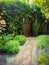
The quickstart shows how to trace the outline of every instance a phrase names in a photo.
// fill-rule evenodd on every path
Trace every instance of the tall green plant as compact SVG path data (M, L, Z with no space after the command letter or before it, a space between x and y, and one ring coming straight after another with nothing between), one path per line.
M34 23L33 24L33 28L32 26L33 30L33 35L37 36L39 33L40 29L40 25L36 19Z

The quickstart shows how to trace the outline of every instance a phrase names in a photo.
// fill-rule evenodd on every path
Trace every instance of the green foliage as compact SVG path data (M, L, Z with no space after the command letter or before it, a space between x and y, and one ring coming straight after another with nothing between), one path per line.
M0 52L5 51L8 53L14 53L18 52L20 48L20 44L24 44L26 41L26 37L23 35L18 35L14 37L16 38L13 38L11 34L5 35L7 34L4 34L0 36Z
M38 31L38 34L34 34L35 35L41 34L43 31L42 30L43 29L43 25L45 23L45 15L41 12L41 9L37 6L36 5L32 6L32 10L31 10L33 12L33 15L34 15L34 22L32 23L34 25L32 27L33 28L33 31L35 31L34 27L37 27L37 30L36 31ZM39 31L38 30L39 30ZM34 33L34 32L33 32Z
M34 2L32 2L40 7L42 7L42 6L44 2L44 0L34 0Z
M33 35L37 36L39 33L40 25L37 21L36 19L35 22L34 22L32 27L33 31Z
M17 24L15 25L14 22L9 22L7 27L8 27L8 32L12 34L14 33L17 34L17 27L16 26ZM9 26L9 27L8 26ZM16 33L15 32L16 32Z
M24 3L26 3L26 0L18 0Z
M41 20L42 22L44 18L42 17L44 17L39 7L35 5L31 5L31 7L29 4L25 4L21 2L10 2L8 3L4 2L0 2L0 13L2 14L0 14L2 17L3 20L4 18L7 24L6 29L6 33L13 33L11 34L15 33L15 35L18 34L19 35L20 34L24 34L23 30L23 26L27 21L27 23L33 21L33 18L36 18L34 19L41 22Z
M47 35L40 35L42 36L38 36L37 39L37 47L40 48L45 48L49 46L49 36Z
M0 36L0 43L4 42L3 41L2 36Z
M0 43L0 52L4 50L4 46Z
M8 35L4 34L3 33L2 38L5 43L10 40L12 39L12 37L9 33Z
M7 24L6 29L7 30L6 33L8 32L9 33L15 33L16 31L16 34L24 34L22 33L23 29L22 31L23 25L23 18L24 18L26 22L26 18L27 20L30 16L29 17L30 13L30 7L26 4L24 4L20 2L14 2L8 3L6 4L5 2L1 2L0 5L1 8L0 9L1 11L0 12L2 16L2 18L6 20Z
M11 35L7 34L9 35L4 34L0 36L0 51L5 51L5 47L6 43L7 42L12 39Z
M39 55L38 58L39 65L49 65L49 53L45 53L44 55Z
M17 35L14 39L14 40L18 40L22 46L26 41L26 37L23 35Z
M4 45L6 44L3 45L4 42L2 36L0 36L0 52L3 51L4 51Z
M20 47L20 43L18 41L14 40L11 40L7 42L5 46L6 51L8 52L6 53L17 53L19 51Z
M7 41L8 43L8 41L13 39L13 38L10 34L6 35L7 34L2 34L0 37L0 44L1 42L4 46L6 43Z
M33 4L34 4L40 7L42 12L42 14L43 12L48 20L49 17L49 13L48 15L49 7L49 0L34 0Z

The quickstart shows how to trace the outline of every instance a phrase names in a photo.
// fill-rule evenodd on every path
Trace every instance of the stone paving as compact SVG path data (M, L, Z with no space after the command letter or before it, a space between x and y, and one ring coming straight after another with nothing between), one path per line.
M16 56L12 64L11 62L11 65L38 65L37 62L37 52L36 39L35 37L29 37L28 39L27 37L27 42L23 45L20 51Z

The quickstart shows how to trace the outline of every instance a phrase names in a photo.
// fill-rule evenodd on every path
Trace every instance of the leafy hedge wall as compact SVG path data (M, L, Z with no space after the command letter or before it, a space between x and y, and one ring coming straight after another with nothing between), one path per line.
M44 21L44 16L41 11L39 7L35 5L32 4L31 7L29 4L25 4L17 1L15 2L10 2L8 3L4 2L0 2L0 16L2 16L2 18L0 18L6 20L7 25L6 29L6 33L10 33L14 34L12 33L17 34L24 34L23 28L25 23L32 22L32 25L35 20L37 20L41 25ZM40 31L37 33L41 33L41 29ZM34 17L34 21L33 19Z

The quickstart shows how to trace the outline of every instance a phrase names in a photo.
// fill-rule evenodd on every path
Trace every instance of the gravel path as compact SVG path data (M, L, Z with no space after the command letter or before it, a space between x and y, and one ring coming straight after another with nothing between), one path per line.
M37 52L36 39L35 37L29 37L28 39L27 37L27 42L23 45L20 51L16 56L12 64L11 62L11 65L38 65L37 62Z

